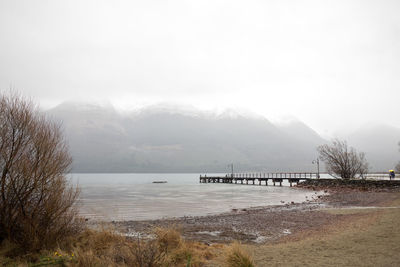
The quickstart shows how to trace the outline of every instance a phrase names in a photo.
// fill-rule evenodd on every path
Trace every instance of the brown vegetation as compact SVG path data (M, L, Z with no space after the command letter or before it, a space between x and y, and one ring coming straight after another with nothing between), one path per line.
M255 266L251 257L244 249L239 243L235 242L231 246L227 248L226 262L226 266L233 267L253 267Z
M7 265L8 261L12 265L18 263L23 266L41 266L45 265L58 266L79 266L83 267L92 266L121 266L144 267L173 266L186 266L191 267L204 266L205 262L213 257L210 247L197 243L184 241L176 230L171 228L166 229L158 228L154 231L154 238L148 239L126 237L111 229L104 228L99 230L87 230L83 232L78 236L71 239L66 242L59 248L54 251L43 251L39 254L34 255L30 255L30 258L24 257L12 260L1 257L1 251L5 249L6 243L0 250L0 265Z
M25 100L17 95L1 95L0 100L0 242L6 240L17 244L22 249L32 251L47 247L52 247L64 237L74 233L80 228L74 205L78 195L78 190L69 185L64 175L69 169L71 158L59 126L45 118L30 101Z

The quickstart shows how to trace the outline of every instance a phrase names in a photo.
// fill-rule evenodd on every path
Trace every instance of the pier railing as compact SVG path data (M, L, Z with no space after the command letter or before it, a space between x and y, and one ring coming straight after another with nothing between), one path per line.
M265 185L268 185L268 180L272 180L274 187L276 182L282 185L283 180L287 180L291 187L293 183L297 183L301 180L315 179L319 178L317 173L313 173L307 172L308 173L296 172L285 172L283 173L237 173L227 174L224 176L211 176L203 175L205 176L200 175L200 183L233 183L238 184L236 183L245 184L243 183L249 184L250 181L253 185L257 179L259 186L264 182Z

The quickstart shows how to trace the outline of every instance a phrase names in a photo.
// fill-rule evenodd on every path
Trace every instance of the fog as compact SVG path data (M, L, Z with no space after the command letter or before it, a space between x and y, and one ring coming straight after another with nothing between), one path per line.
M397 108L400 91L400 1L394 1L235 1L154 1L85 1L1 0L0 6L0 90L17 90L39 102L45 108L50 108L67 100L106 101L124 110L161 102L190 105L202 109L221 109L229 107L249 110L275 121L291 116L305 122L322 135L330 137L342 132L350 132L373 121L400 127Z
M327 142L305 123L297 120L286 121L282 124L276 124L261 116L229 110L221 113L204 112L200 110L161 105L156 105L131 112L120 113L114 107L68 102L47 111L47 115L54 120L62 123L74 161L72 172L224 172L229 171L229 164L234 163L235 171L241 172L250 171L268 172L297 171L316 171L316 166L311 163L318 157L316 147ZM343 137L358 150L365 152L372 171L385 171L392 168L397 163L399 156L397 143L400 135L400 129L386 125L374 125Z

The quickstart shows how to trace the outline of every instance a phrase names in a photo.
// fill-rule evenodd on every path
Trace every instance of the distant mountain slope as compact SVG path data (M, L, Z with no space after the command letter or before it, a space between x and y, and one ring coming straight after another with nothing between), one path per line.
M400 140L400 129L398 128L383 124L378 125L369 125L361 128L347 137L348 143L357 149L366 153L366 159L370 162L371 171L386 171L394 168L395 164L400 160L400 155L398 143Z
M261 117L249 117L237 114L223 114L218 116L200 112L193 112L187 113L177 110L166 110L155 107L145 109L139 112L122 115L117 112L111 107L103 107L91 105L81 105L65 103L47 112L56 120L62 121L74 160L73 171L78 172L227 172L227 165L233 162L238 171L309 171L315 168L310 162L316 157L316 146L325 142L311 129L301 122L294 122L283 127L278 127Z

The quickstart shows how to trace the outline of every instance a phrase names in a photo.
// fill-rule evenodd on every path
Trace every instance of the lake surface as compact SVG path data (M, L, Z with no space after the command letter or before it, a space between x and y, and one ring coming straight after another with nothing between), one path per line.
M282 204L281 201L290 202L303 202L315 192L291 188L284 183L282 187L251 185L221 184L199 184L199 174L147 174L69 174L69 177L74 184L78 184L81 190L80 203L80 213L87 218L109 221L114 220L141 220L215 214L229 211L233 209ZM152 183L159 180L169 181L163 184Z

